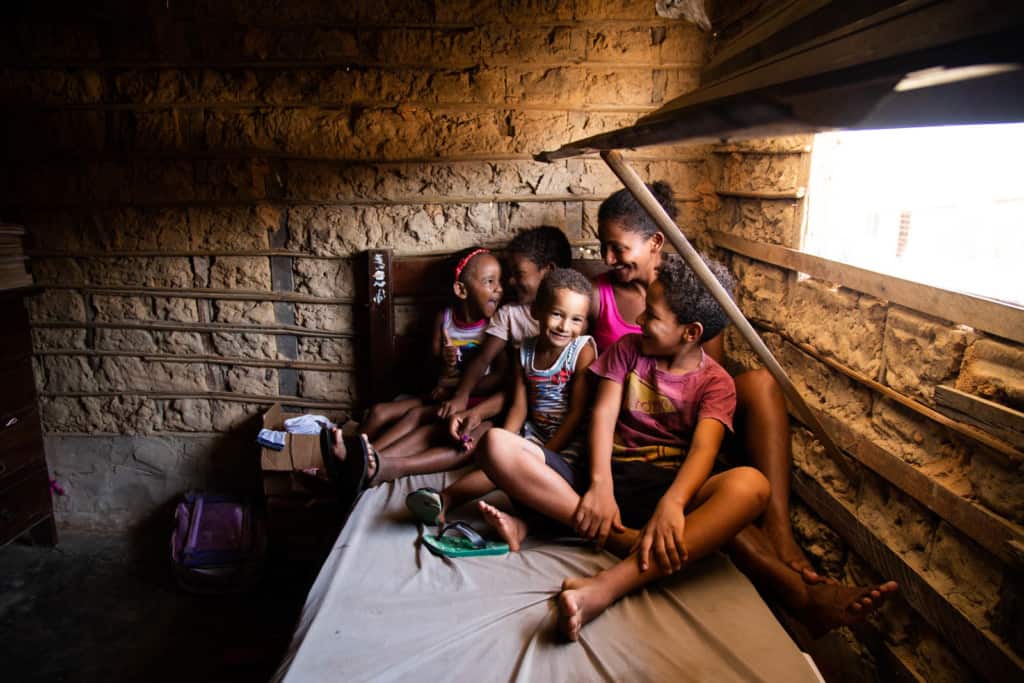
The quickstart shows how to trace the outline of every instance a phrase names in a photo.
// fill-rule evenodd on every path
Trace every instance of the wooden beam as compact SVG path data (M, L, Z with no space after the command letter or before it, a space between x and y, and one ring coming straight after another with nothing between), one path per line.
M956 323L969 325L1019 343L1024 343L1024 307L953 292L840 263L785 247L752 241L719 231L712 231L711 236L716 245L738 254L791 270L804 273L869 295Z
M140 353L136 351L95 350L87 349L66 349L43 349L32 352L36 356L128 357L136 357L148 362L179 363L206 363L220 365L237 365L257 367L338 372L354 372L356 368L350 365L321 362L284 359L267 359L205 355Z
M717 195L724 197L730 197L748 199L777 200L793 200L802 199L805 195L805 188L799 187L792 190L776 191L749 191L722 189L715 190Z
M821 353L812 345L794 340L786 331L764 323L759 323L761 328L779 335L788 342L816 360L882 395L919 414L943 426L980 443L1005 457L1015 466L1024 462L1024 452L1017 449L1012 445L974 426L952 419L909 397Z
M394 372L396 353L394 309L394 299L396 288L392 262L392 251L386 250L368 250L365 255L366 261L363 286L367 304L367 315L366 328L368 337L367 350L367 380L371 404L391 400L396 394Z
M899 582L899 595L948 642L956 644L959 654L985 679L995 681L1024 680L1024 661L991 633L977 626L960 610L946 600L942 593L914 568L888 547L861 523L854 514L813 479L800 472L795 472L793 478L793 491L820 517L843 538L850 547L882 576Z
M965 498L922 471L881 448L842 422L819 410L815 410L820 421L828 428L840 447L854 459L918 502L1011 567L1024 568L1024 562L1013 544L1024 544L1024 528ZM794 412L793 417L800 419Z
M353 403L346 401L341 402L335 401L312 399L294 396L270 395L254 395L215 391L205 392L165 392L126 390L118 391L72 392L41 392L39 396L50 398L91 398L117 398L135 396L157 400L201 399L269 405L279 403L290 406L345 410L349 410L355 407Z
M992 401L961 391L949 386L941 385L936 387L935 398L940 410L954 418L965 420L994 434L1019 448L1024 450L1024 413Z
M319 297L297 293L263 290L199 288L128 287L82 284L48 284L40 286L45 290L73 290L111 296L144 296L228 300L240 301L301 303L333 305L353 305L356 300L352 297Z
M258 334L278 335L284 334L311 337L351 339L359 336L350 331L339 332L315 330L298 326L279 325L275 326L245 325L238 325L219 323L178 323L158 321L140 322L92 322L70 321L40 321L31 323L32 329L128 329L163 332L192 332Z

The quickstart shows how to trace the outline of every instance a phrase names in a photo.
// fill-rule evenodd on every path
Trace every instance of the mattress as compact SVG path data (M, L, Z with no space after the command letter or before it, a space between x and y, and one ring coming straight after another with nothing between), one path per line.
M431 555L420 536L435 530L416 524L404 506L405 495L421 485L441 488L454 477L451 473L407 478L366 491L359 500L311 588L290 646L274 680L291 682L328 681L466 680L479 681L819 681L816 671L778 623L749 581L722 555L716 554L691 565L683 572L625 597L588 625L577 642L565 642L558 637L556 600L563 578L592 574L616 562L617 558L584 545L528 538L521 552L503 555L452 559ZM470 505L449 515L472 522L478 530L487 530ZM500 506L509 506L500 492L488 498Z

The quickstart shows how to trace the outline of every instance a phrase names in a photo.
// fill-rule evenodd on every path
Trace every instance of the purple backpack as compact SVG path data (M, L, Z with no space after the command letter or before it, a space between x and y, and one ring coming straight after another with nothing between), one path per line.
M251 504L241 498L229 495L189 492L177 506L175 514L175 526L171 540L171 556L179 584L188 591L199 593L226 593L243 591L252 587L261 576L265 551L265 538L262 525Z

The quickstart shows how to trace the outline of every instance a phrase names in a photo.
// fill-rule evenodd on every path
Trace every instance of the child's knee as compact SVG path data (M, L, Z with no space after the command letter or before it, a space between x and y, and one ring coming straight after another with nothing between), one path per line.
M730 496L737 500L745 501L760 514L767 506L771 491L770 485L766 477L756 468L744 466L733 468L730 473L727 483Z
M482 467L484 463L490 466L499 466L508 460L508 445L512 439L518 438L514 434L504 429L495 427L488 430L481 436L475 455Z

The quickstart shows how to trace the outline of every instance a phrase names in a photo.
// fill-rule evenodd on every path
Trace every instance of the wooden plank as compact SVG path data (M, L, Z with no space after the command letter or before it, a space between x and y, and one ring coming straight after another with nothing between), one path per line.
M948 642L956 644L960 655L985 679L995 681L1024 680L1024 661L993 635L977 626L962 612L943 597L942 592L861 524L853 513L815 481L801 472L795 472L793 478L793 491L819 516L844 539L846 543L880 575L899 583L899 595Z
M705 72L713 72L726 62L743 52L756 47L766 39L803 17L828 5L830 0L791 0L784 3L774 3L770 6L769 13L732 38L719 44L712 58L705 67Z
M366 251L365 292L367 304L367 316L368 351L367 366L369 395L372 403L391 400L396 394L394 371L396 357L394 313L394 283L391 250L370 250Z
M117 391L73 392L40 392L41 397L93 398L117 398L129 396L135 396L159 400L204 399L267 405L279 403L285 406L290 406L345 410L350 410L355 406L349 401L333 401L312 399L294 396L270 395L255 395L213 391L205 392L166 392L131 390L121 390Z
M950 418L915 400L902 394L887 386L821 353L812 345L796 341L786 331L763 322L758 322L760 328L777 334L794 346L820 362L909 409L943 426L978 442L1007 458L1014 466L1024 462L1024 452L1017 449L1012 445L972 425L966 424Z
M1024 450L1024 413L998 403L967 393L946 385L936 386L935 399L941 408L949 409L956 417L967 420L980 427L989 431Z
M359 336L350 331L338 332L317 330L295 326L283 326L240 325L219 323L178 323L158 321L140 322L91 322L69 321L40 321L32 323L32 329L132 329L150 331L261 334L275 335L284 334L291 334L308 337L351 339Z
M1024 528L959 495L925 473L881 448L845 424L822 411L813 409L820 420L829 430L843 451L927 508L1011 567L1024 568L1021 556L1015 551L1014 544L1024 544ZM793 417L800 419L794 412Z
M353 372L356 368L350 365L321 362L286 359L268 359L205 355L173 354L159 354L131 351L118 351L64 348L66 349L45 349L34 351L33 355L38 357L47 356L117 357L136 357L148 362L179 363L206 363L220 365L237 365L258 367L336 372Z
M728 197L754 199L777 200L791 200L802 199L805 195L805 188L799 187L792 190L776 191L751 191L720 189L715 191L719 196Z
M174 298L186 298L297 303L340 305L352 305L356 300L352 297L320 297L285 291L230 289L206 288L175 288L110 286L83 284L47 284L40 286L45 290L74 290L111 296L154 296Z
M1024 343L1024 307L945 290L859 268L780 246L757 242L719 231L712 231L711 235L715 245L742 255L781 267L800 272L862 292L940 318L986 331L1019 343Z

